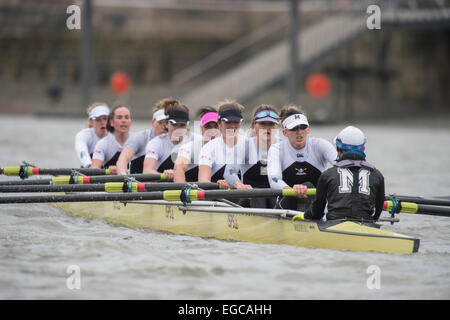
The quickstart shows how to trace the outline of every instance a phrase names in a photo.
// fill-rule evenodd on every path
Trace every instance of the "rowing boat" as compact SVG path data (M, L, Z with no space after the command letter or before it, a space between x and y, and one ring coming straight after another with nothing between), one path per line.
M368 251L392 253L409 253L418 252L420 239L381 229L380 225L368 222L344 220L328 221L312 221L296 219L301 212L291 210L275 209L239 208L222 198L232 198L297 196L292 189L213 190L219 188L218 184L206 185L171 185L155 183L137 183L122 176L116 177L123 182L106 182L114 180L109 176L101 177L102 185L89 185L98 177L84 177L80 178L63 177L37 185L30 183L24 185L11 181L2 186L2 192L42 192L40 195L22 196L0 196L0 203L48 203L73 215L93 219L102 219L118 224L134 228L146 228L184 235L268 244L283 244L303 247L355 251ZM450 212L446 207L433 207L398 201L393 197L384 204L392 215L399 212L422 213L429 210L432 214L448 216ZM164 180L160 174L153 177L144 177L149 180ZM307 195L315 195L315 189L308 189Z
M235 241L243 241L264 244L278 244L291 245L303 247L352 251L366 251L409 254L418 251L420 241L416 238L381 229L379 224L345 220L331 221L321 221L295 220L291 219L300 212L290 210L276 209L237 208L225 203L217 201L193 201L189 204L178 201L152 200L136 200L132 201L62 202L50 204L73 215L93 219L102 219L117 224L135 228L147 228L176 234Z

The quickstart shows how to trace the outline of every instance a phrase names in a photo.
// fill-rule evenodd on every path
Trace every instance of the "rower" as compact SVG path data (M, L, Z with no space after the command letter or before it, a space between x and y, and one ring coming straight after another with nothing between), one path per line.
M83 168L89 168L92 163L92 157L96 143L108 134L106 126L108 117L110 113L110 110L106 103L93 103L87 108L88 118L88 127L83 129L76 134L75 141L75 150Z
M168 117L168 132L158 136L147 143L143 171L143 173L159 174L164 173L169 180L173 180L174 175L173 172L174 163L176 160L178 151L180 146L193 140L197 136L199 136L188 131L189 121L189 110L185 105L179 104L168 105L166 110Z
M143 130L135 134L127 141L117 162L117 166L119 174L127 174L127 167L130 166L130 173L142 173L143 169L143 164L145 156L145 150L147 143L155 137L167 132L167 117L165 109L170 105L179 104L178 100L171 98L166 98L157 102L153 110L153 115L151 123L152 128Z
M310 207L299 218L318 220L324 216L324 209L327 204L327 211L326 216L327 220L342 219L373 220L377 221L383 209L385 194L385 186L383 174L371 164L366 161L365 146L366 142L366 138L363 132L359 129L352 126L348 126L341 131L335 138L335 142L338 153L338 159L335 165L324 172L319 178L316 190L316 198Z
M108 168L112 174L117 174L116 162L119 157L123 147L130 135L129 132L132 122L131 115L129 107L123 105L119 105L113 108L109 116L107 126L107 130L111 133L99 141L95 146L91 168Z
M210 106L205 106L200 108L197 115L200 119L201 139L195 139L192 141L181 146L178 153L178 157L174 165L174 182L192 182L198 180L198 170L199 156L202 146L220 135L220 131L218 129L218 114L215 108Z
M243 164L227 165L225 169L224 176L228 184L237 189L270 188L267 173L267 161L268 151L272 143L278 142L278 131L279 117L278 112L274 106L262 104L254 110L251 128L255 135L247 141L247 146L245 149L245 159ZM254 198L250 199L242 199L240 205L245 207L262 208L274 208L276 203L276 198ZM242 179L239 178L238 173L240 172Z
M198 182L217 182L223 186L221 187L230 188L223 176L226 164L238 164L243 163L245 154L246 137L239 135L239 131L242 125L243 118L241 113L244 107L235 101L227 100L218 104L218 125L221 136L205 144L200 151L199 164L199 169Z
M309 205L311 198L304 199L303 189L304 185L311 187L317 186L317 182L321 174L327 167L328 162L333 165L337 157L337 152L331 143L322 138L308 137L311 129L307 118L303 113L301 109L295 106L284 106L281 111L281 118L283 129L283 135L288 138L270 146L268 157L268 175L271 188L278 189L293 188L297 193L299 198L293 197L283 197L277 202L277 207L287 209L304 211Z

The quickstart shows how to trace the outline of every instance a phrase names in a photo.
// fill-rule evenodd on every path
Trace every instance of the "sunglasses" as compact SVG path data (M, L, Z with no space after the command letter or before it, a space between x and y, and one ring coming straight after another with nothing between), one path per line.
M256 114L254 118L254 120L256 120L267 117L270 117L278 121L279 117L275 112L266 110L267 111L262 111Z
M300 130L304 130L308 128L308 125L302 124L300 125L299 125L291 129L288 129L288 131L296 132L297 131L300 129Z

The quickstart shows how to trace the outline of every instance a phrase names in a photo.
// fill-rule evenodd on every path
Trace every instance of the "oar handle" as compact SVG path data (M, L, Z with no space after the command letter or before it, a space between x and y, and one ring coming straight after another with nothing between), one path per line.
M292 188L290 189L283 189L282 192L282 196L293 196L293 197L297 196L296 192ZM307 197L308 196L312 196L316 195L316 189L314 188L308 188L306 192Z

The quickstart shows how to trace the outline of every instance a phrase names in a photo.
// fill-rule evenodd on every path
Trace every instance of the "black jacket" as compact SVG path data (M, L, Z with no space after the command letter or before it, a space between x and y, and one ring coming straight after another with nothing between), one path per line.
M323 217L325 206L328 201L328 207L327 220L342 219L346 218L353 219L359 219L377 220L379 217L383 208L385 194L385 189L384 178L380 171L361 157L355 155L347 156L344 154L333 167L326 170L319 178L316 190L316 198L309 208L305 212L305 219L319 220Z

